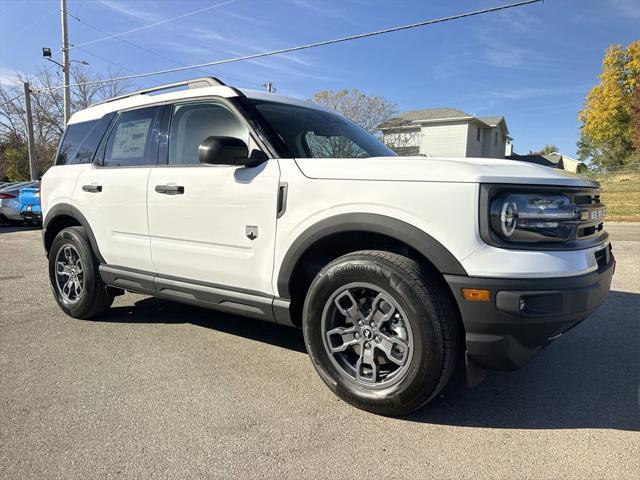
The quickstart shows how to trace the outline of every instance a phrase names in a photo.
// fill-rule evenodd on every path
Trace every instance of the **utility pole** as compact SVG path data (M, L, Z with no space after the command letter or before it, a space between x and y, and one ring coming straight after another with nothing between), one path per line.
M24 95L25 101L25 118L27 129L28 154L30 170L30 177L32 181L37 180L37 169L35 155L35 148L33 128L33 123L31 107L31 94L29 82L23 82Z
M71 111L70 88L69 86L70 82L70 64L68 39L67 22L67 11L66 0L61 0L61 14L62 36L63 73L64 75L64 125L66 126L69 120Z

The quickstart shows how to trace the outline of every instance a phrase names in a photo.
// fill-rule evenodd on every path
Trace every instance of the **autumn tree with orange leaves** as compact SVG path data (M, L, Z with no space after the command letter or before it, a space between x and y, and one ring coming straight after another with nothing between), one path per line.
M578 144L578 153L581 160L590 160L594 166L602 168L640 163L640 40L631 43L626 48L620 45L613 45L607 49L603 61L602 72L599 77L600 82L588 93L584 109L579 113L579 118L582 123L580 140Z

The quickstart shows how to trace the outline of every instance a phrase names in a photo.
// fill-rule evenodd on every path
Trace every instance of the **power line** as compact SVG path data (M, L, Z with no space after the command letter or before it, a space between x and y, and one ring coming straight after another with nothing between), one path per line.
M67 13L69 16L78 22L92 29L122 42L140 49L164 59L172 62L183 65L179 62L154 51L148 48L130 41L126 39L114 36L108 32L88 23L76 16L70 13ZM81 48L82 44L74 46L86 52L88 50Z
M128 71L136 75L141 75L137 72L127 67L107 59L97 54L90 52L87 50L79 46L79 50L83 51L84 53L97 58L105 62L120 68L126 71ZM159 84L162 83L154 79L149 79Z
M165 60L167 60L175 64L183 66L187 66L188 65L166 56L146 47L120 37L111 37L119 41L145 51ZM67 12L67 15L85 26L108 36L113 36L109 32L88 23L77 16ZM256 86L261 86L261 84L254 82L250 82L226 76L232 80ZM80 46L76 47L89 54L102 59L107 62L118 66L118 65L94 54L89 52ZM205 70L199 70L206 75L210 75L211 73ZM131 71L131 70L120 65L120 68Z
M17 32L15 32L10 36L5 40L11 40L17 37L28 30L41 22L47 18L60 11L56 8L57 9L53 10L39 18L33 22L29 24Z
M371 37L393 32L411 29L484 14L518 7L530 4L541 2L545 0L527 0L522 2L513 3L436 19L429 20L370 32L343 37L335 39L297 46L266 52L236 57L187 66L150 72L142 74L118 77L106 80L100 80L75 84L69 86L77 86L138 78L178 72L188 70L254 59L329 45L359 39ZM49 91L64 88L64 86L59 86L48 89Z
M166 19L129 30L115 34L111 34L104 37L86 42L70 47L71 48L75 48L92 44L112 38L115 38L150 28L189 16L206 11L226 5L234 2L238 0L226 0L224 2L190 12L174 17Z
M27 0L24 0L7 12L3 12L3 16L7 16L11 14L16 11L25 4Z

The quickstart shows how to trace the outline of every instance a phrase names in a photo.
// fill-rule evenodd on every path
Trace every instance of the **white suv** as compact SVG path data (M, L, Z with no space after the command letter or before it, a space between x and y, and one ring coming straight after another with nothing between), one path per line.
M323 381L341 398L357 407L387 415L404 415L429 401L445 386L457 365L465 364L470 385L480 382L486 368L508 370L523 366L545 346L592 313L603 302L609 290L615 263L603 224L604 211L597 183L544 167L515 161L484 159L400 158L375 138L342 116L308 103L271 94L237 90L211 77L136 92L91 107L72 116L53 165L42 179L43 233L53 294L64 312L76 318L90 318L107 310L115 296L127 290L302 328L308 352Z

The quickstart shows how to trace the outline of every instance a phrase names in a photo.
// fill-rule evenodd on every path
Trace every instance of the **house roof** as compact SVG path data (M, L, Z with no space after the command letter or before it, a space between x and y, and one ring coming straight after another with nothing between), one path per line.
M503 116L488 116L486 117L478 117L478 119L490 126L497 126L501 121L505 121Z
M509 156L505 157L506 159L522 161L536 164L549 167L556 168L562 159L561 155L552 154L546 155L533 154L523 155L514 154Z
M504 126L505 131L509 133L503 116L498 116L476 117L463 111L457 109L445 107L440 108L424 109L404 112L397 116L387 120L380 125L380 129L403 127L415 123L422 123L452 120L475 120L485 124L487 126L494 127L502 122Z
M450 119L456 119L473 118L473 116L463 111L452 108L443 107L439 108L416 110L404 112L397 116L387 120L380 125L380 128L389 128L402 126L423 120L428 121Z

